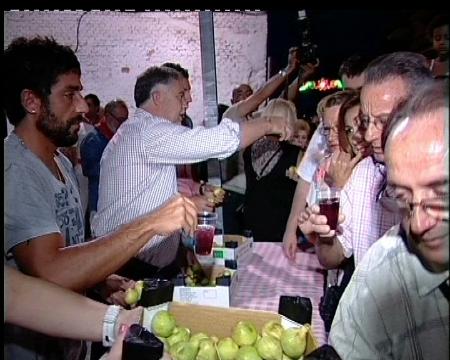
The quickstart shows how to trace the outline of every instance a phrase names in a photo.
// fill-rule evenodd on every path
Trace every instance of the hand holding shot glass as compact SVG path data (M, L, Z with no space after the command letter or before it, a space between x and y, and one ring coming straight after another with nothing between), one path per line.
M326 216L327 220L327 223L331 230L336 230L338 221L339 210L340 198L340 193L339 189L331 187L325 187L318 190L316 194L316 202L318 203L320 210L320 214Z
M215 233L215 229L217 221L217 213L209 212L202 212L197 215L198 219L198 224L194 234L195 248L195 253L199 255L209 255L211 252Z
M298 217L298 225L303 234L314 243L319 238L323 241L328 238L331 240L336 234L340 230L338 225L344 221L345 217L344 215L339 213L340 197L340 193L338 189L334 188L322 188L316 192L316 203L306 208Z

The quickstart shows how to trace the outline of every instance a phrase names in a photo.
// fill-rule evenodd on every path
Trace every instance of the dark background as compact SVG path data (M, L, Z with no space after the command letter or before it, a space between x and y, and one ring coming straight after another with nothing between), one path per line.
M433 17L438 14L439 10L378 10L360 9L346 10L326 9L314 10L305 9L310 29L310 39L317 47L317 56L320 60L320 65L313 80L322 78L337 79L339 67L343 60L354 54L359 54L372 59L382 54L394 51L416 51L431 56L431 39L428 34L427 26ZM298 20L298 9L294 10L283 10L267 11L268 21L267 55L270 60L269 77L274 75L287 64L287 56L289 48L301 44L305 23ZM314 90L302 93L298 105L299 112L298 116L306 119L311 118L315 113L318 100L330 92L322 92Z
M423 52L431 47L431 40L427 37L426 28L429 22L439 11L435 10L370 10L366 9L358 10L305 10L310 23L312 41L317 45L317 53L320 60L320 76L337 78L337 73L340 63L352 54L359 53L373 58L387 52L405 50ZM301 42L302 25L298 20L298 10L287 10L285 11L268 11L268 32L267 53L271 60L270 76L286 65L288 48Z

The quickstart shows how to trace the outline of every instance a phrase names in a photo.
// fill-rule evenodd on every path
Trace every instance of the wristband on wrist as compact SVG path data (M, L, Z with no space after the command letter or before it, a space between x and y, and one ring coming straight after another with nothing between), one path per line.
M281 70L277 73L283 77L286 77L288 73L286 73L288 72L284 69Z
M112 346L114 342L116 337L116 333L115 329L116 327L119 314L122 309L122 307L115 305L110 305L107 309L104 316L103 323L103 329L102 340L103 346L108 347Z

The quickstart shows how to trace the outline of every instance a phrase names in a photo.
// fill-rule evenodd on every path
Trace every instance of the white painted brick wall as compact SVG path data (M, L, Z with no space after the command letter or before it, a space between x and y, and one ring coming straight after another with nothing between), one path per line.
M100 11L86 13L81 20L77 55L81 63L84 94L93 93L98 95L103 106L115 97L125 99L132 114L135 108L133 93L136 77L151 65L159 65L166 61L177 62L189 70L191 80L193 99L188 112L195 124L203 122L203 101L198 12L139 12L133 13ZM214 13L218 101L230 105L232 87L247 81L254 89L264 83L266 74L267 17L263 12L259 14L229 13ZM77 41L76 33L78 21L82 15L82 11L16 12L4 12L4 48L17 36L52 36L59 42L75 49Z

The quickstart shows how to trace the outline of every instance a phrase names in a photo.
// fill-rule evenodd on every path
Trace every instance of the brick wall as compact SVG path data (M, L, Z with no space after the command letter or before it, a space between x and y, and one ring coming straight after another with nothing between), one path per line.
M4 46L6 47L15 37L41 35L52 36L60 43L76 48L78 22L79 26L77 55L81 63L84 94L93 93L99 95L102 105L116 97L124 99L133 113L134 109L133 91L136 77L148 67L154 65L159 65L166 61L177 62L189 70L192 86L193 101L190 106L188 113L196 124L203 122L203 103L198 12L109 12L103 11L87 13L80 19L84 12L78 11L20 12L4 12ZM245 82L256 88L264 83L266 74L266 54L267 20L265 13L253 13L248 14L242 13L214 13L216 51L218 102L230 105L232 87Z

